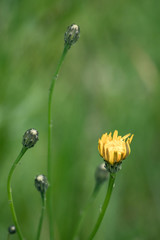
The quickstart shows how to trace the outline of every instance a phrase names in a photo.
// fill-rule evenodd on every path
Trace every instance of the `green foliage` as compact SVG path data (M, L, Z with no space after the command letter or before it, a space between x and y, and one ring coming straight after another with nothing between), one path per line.
M97 150L98 138L105 132L113 131L117 128L122 136L130 132L135 135L131 147L131 155L123 162L122 169L117 175L116 182L116 187L113 192L109 208L95 239L125 240L132 239L159 239L160 209L159 201L160 197L159 182L159 174L160 164L158 152L160 128L159 98L160 86L159 81L160 55L159 44L160 40L159 27L160 17L159 10L160 4L157 0L149 1L102 1L72 1L43 1L10 1L1 0L0 5L0 104L0 194L0 238L6 239L8 226L12 224L12 220L7 200L7 192L6 187L7 175L12 164L21 148L21 139L25 130L33 127L39 130L39 140L33 150L27 152L13 177L12 187L15 206L20 225L26 238L31 240L35 238L39 215L41 200L35 190L34 185L35 176L42 173L46 175L47 147L47 106L49 85L63 48L65 28L72 23L78 24L81 29L81 35L78 42L68 53L62 67L55 89L53 100L53 155L54 167L53 171L54 187L54 216L56 221L55 228L56 240L61 239L66 240L71 239L79 214L89 197L94 187L94 172L96 168L102 161ZM87 238L96 220L100 205L103 201L106 191L106 186L104 185L83 225L82 237ZM48 239L48 223L46 217L42 233L42 239Z

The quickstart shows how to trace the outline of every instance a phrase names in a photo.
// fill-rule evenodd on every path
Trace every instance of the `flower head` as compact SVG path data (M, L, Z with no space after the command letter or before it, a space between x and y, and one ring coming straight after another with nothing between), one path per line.
M116 164L117 165L129 155L131 150L130 148L130 144L132 140L134 135L133 134L131 135L130 133L124 136L125 137L118 136L118 132L116 129L113 134L113 138L111 132L108 134L106 133L102 135L101 139L99 139L98 145L98 149L101 156L107 164L112 165L112 166Z

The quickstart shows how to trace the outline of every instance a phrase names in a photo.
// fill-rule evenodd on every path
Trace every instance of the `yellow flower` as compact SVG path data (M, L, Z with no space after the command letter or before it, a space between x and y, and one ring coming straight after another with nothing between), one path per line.
M132 140L134 135L133 134L131 135L130 133L124 136L125 137L118 136L118 132L116 129L113 134L113 138L111 135L112 135L111 131L109 134L106 133L102 135L101 139L99 139L98 145L98 149L101 156L105 161L112 165L113 165L116 163L118 163L125 159L130 153L131 149L130 148L130 144Z

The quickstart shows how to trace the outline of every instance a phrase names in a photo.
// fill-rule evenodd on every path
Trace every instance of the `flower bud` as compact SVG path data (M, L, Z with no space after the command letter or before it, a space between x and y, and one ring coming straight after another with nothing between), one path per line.
M36 176L35 181L35 186L38 191L42 194L46 194L45 193L48 187L48 181L46 176L41 174L41 175Z
M9 226L8 230L9 234L12 234L16 233L16 227L14 225L10 225L12 226Z
M30 148L34 146L38 140L38 131L36 129L32 128L32 129L27 130L24 134L23 138L22 143L25 148Z
M65 33L64 37L65 45L68 45L69 49L74 43L76 43L80 36L80 27L78 25L74 24L73 24L68 27L66 32Z
M105 163L103 163L99 165L96 170L95 175L96 182L100 184L107 180L108 178L108 174L109 174L105 166Z

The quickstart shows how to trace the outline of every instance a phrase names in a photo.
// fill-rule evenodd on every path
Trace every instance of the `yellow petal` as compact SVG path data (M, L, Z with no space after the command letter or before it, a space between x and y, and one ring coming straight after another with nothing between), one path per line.
M98 146L98 150L101 156L102 156L102 148L103 146L101 140L99 138Z
M128 138L131 134L130 133L122 137L122 140L124 140Z
M119 131L115 130L113 135L113 139L117 139L118 133L118 132Z
M128 142L128 141L125 143L126 147L126 151L125 158L130 154L130 146Z
M129 145L131 143L134 135L133 133L130 138L128 139Z
M114 155L114 163L118 161L118 154L115 150Z
M109 160L110 164L112 164L113 166L114 162L114 151L110 151L109 154Z

